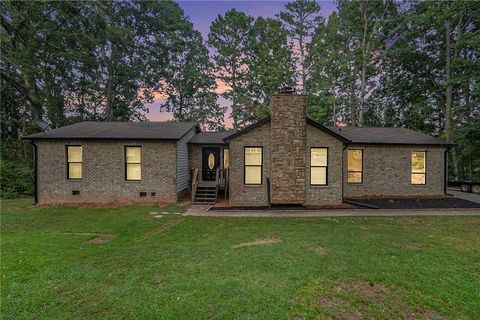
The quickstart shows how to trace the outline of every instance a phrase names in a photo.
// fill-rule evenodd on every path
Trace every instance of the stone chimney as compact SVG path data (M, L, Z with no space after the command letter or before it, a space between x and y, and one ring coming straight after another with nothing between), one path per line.
M272 204L303 204L305 200L306 176L306 96L287 93L272 95L270 103L271 125L271 199Z

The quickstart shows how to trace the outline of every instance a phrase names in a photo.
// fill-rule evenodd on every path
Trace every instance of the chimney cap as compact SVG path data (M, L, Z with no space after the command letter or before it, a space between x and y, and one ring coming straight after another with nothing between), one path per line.
M282 86L281 93L284 94L295 94L295 88L288 86L284 86L283 88Z

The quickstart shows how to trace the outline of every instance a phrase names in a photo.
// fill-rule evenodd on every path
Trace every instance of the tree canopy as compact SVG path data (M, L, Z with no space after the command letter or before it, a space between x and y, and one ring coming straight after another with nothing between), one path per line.
M208 35L201 35L175 1L108 1L4 1L0 2L1 78L1 101L2 151L14 146L10 153L26 161L29 155L17 140L22 135L39 130L36 124L39 119L49 122L53 128L80 121L146 121L151 103L156 101L161 111L170 113L174 121L198 121L206 129L224 129L230 122L234 128L241 128L268 115L269 97L286 86L292 86L307 95L309 115L321 123L331 125L386 126L406 127L444 138L457 144L450 154L451 177L466 177L480 174L478 123L480 116L480 3L473 1L364 1L338 0L336 10L323 17L320 4L311 0L290 1L275 17L254 17L233 8L212 21Z

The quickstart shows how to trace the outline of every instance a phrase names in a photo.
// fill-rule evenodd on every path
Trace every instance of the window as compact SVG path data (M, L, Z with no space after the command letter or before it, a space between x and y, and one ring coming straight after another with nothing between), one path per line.
M223 167L224 169L228 169L229 167L229 149L223 149Z
M244 183L247 185L262 185L262 171L263 159L262 155L263 147L245 147L244 152Z
M72 180L78 180L82 179L82 146L67 146L67 179Z
M141 180L141 147L137 146L125 146L125 172L126 180L130 180L135 181Z
M311 148L311 154L310 177L310 185L327 185L327 180L328 152L328 148Z
M422 185L426 184L426 152L424 151L413 151L411 155L411 184L418 185Z
M347 156L348 160L347 179L347 183L362 183L363 179L363 150L359 149L349 149Z

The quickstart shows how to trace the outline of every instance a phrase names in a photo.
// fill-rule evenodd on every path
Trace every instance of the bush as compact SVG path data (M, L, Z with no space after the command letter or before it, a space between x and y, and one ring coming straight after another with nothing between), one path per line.
M26 160L22 159L22 157L18 156L18 145L8 145L2 144L2 151L0 163L0 198L14 198L23 195L33 195L34 191L34 174L32 165L30 159Z

